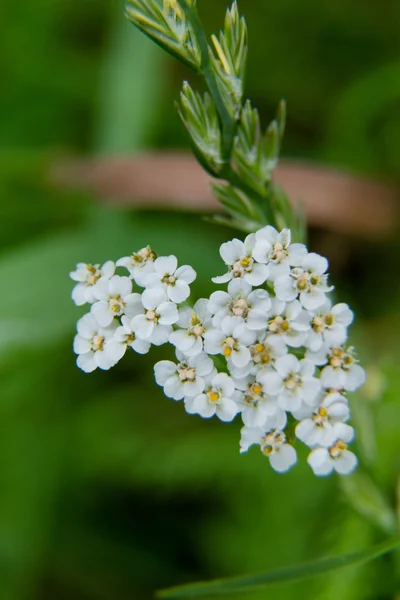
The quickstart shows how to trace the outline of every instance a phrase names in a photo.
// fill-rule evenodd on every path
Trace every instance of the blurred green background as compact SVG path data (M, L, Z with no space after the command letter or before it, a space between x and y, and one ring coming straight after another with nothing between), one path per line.
M190 74L124 22L122 4L114 0L3 0L0 9L0 68L2 88L0 99L0 277L3 293L0 298L0 600L148 600L159 587L201 579L255 571L365 547L396 532L399 512L400 422L399 264L400 248L394 235L375 243L353 237L330 237L332 266L332 276L342 297L358 310L353 337L371 374L366 388L352 401L363 471L343 483L336 478L317 480L304 462L286 476L277 476L257 451L238 457L239 422L226 426L186 415L181 404L167 400L153 382L152 364L167 354L162 348L143 358L130 353L115 370L86 375L76 369L71 344L80 310L71 304L68 274L77 261L99 262L120 257L149 243L160 253L173 253L199 271L194 291L199 297L210 293L209 277L218 271L218 246L233 232L204 223L197 215L112 211L85 195L62 191L49 183L48 167L58 156L108 154L187 146L186 136L172 108L182 79ZM394 1L241 0L251 34L247 92L268 122L280 97L288 98L289 114L284 156L314 160L395 184L400 162L400 88L399 41L400 5ZM275 600L386 600L399 598L399 556L393 554L370 565L271 590ZM225 0L198 0L209 30L220 29L226 4ZM324 231L311 231L312 249L322 249L328 238Z

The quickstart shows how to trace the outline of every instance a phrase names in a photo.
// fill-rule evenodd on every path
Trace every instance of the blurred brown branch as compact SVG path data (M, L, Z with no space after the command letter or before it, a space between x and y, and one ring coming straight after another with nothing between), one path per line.
M51 174L52 181L64 187L86 189L106 203L118 206L128 206L152 209L168 207L178 209L213 212L220 208L210 189L210 178L189 154L171 153L153 153L139 156L101 157L101 158L69 160L54 165ZM394 232L397 224L398 206L398 191L386 185L300 162L283 161L276 171L276 182L283 187L291 198L301 200L304 204L309 224L333 231L356 234L366 237L380 238Z

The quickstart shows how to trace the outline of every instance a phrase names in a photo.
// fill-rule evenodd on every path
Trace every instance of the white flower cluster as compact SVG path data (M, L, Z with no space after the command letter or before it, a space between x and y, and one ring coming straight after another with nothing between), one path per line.
M350 412L346 393L355 390L365 382L365 372L357 363L353 348L346 344L348 327L353 319L353 313L345 303L333 305L327 295L333 288L328 285L328 260L314 253L309 253L305 245L291 242L290 230L280 232L268 225L243 241L236 239L221 245L220 254L227 267L227 273L212 280L216 283L228 283L227 291L217 291L189 306L190 286L197 274L190 266L179 267L175 256L157 257L149 246L130 256L101 266L80 263L70 277L78 282L71 295L76 305L91 304L91 311L79 320L74 345L78 366L86 372L113 367L122 357L128 346L140 354L146 354L152 345L172 344L176 350L176 362L165 360L155 364L155 378L167 397L183 401L187 413L230 422L240 413L243 424L240 445L241 453L256 443L277 472L286 472L297 462L296 438L310 448L308 462L316 475L325 476L335 471L344 475L354 471L358 459L346 446L354 438L354 430L348 423ZM116 266L127 268L129 276L115 275ZM133 292L133 283L143 290Z

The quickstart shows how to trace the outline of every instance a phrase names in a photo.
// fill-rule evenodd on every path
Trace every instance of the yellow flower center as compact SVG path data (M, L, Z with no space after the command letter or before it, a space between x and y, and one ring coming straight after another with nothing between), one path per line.
M99 335L95 335L92 340L92 348L95 352L100 351L103 349L104 341L104 337L103 337Z

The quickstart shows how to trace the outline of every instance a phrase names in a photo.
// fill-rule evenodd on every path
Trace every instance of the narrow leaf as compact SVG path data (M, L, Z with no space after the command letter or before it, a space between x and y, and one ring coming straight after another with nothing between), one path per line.
M214 580L210 582L204 582L171 588L158 592L158 597L171 599L192 598L208 598L216 596L229 595L236 593L244 593L257 592L271 585L296 581L323 574L346 567L362 565L375 559L400 547L400 538L390 540L366 550L350 554L325 558L297 565L282 568L267 572L224 579Z

